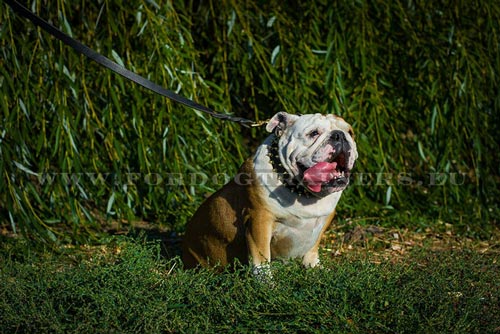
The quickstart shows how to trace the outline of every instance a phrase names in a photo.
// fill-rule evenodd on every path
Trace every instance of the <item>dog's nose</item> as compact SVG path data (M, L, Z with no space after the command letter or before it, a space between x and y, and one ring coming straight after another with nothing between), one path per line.
M333 146L334 147L336 152L350 151L350 145L348 141L344 132L339 130L336 130L331 133L330 137L330 141Z
M333 142L344 142L346 141L346 137L344 133L343 132L339 130L336 130L332 132L330 137Z

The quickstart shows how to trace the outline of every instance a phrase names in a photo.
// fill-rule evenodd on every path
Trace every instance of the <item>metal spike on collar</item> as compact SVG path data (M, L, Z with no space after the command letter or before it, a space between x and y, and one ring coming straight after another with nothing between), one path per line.
M279 137L275 136L272 141L271 145L268 146L268 153L267 155L270 159L271 164L273 168L273 172L278 173L278 178L283 185L293 193L297 194L297 196L301 197L303 196L308 199L311 198L311 193L303 186L297 182L297 180L291 178L289 174L284 167L279 157L279 146L278 148Z

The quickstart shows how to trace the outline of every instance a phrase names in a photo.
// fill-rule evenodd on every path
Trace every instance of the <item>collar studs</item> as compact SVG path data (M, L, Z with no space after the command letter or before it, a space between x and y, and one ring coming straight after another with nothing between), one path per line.
M271 145L268 146L268 153L267 155L270 159L271 164L273 168L273 172L277 173L280 181L290 192L298 195L298 197L302 197L311 198L311 193L300 183L287 172L282 163L279 157L279 148L278 144L279 138L276 134L272 141Z

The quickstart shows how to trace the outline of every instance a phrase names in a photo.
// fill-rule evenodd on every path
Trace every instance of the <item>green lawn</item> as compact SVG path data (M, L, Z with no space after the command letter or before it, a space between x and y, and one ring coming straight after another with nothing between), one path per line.
M10 239L3 243L0 270L0 333L171 333L269 332L274 331L289 332L378 333L494 333L500 330L500 274L498 245L492 244L484 247L460 246L440 242L447 247L437 247L431 242L406 248L415 238L406 237L401 248L395 247L397 242L383 249L376 245L385 237L372 235L353 238L347 234L336 234L337 242L322 252L324 268L303 270L298 263L274 264L274 287L256 281L245 266L231 273L216 274L210 271L184 271L178 258L169 259L161 255L163 246L157 242L145 242L143 238L118 237L107 246L62 249L60 254L36 251L29 252L23 240Z

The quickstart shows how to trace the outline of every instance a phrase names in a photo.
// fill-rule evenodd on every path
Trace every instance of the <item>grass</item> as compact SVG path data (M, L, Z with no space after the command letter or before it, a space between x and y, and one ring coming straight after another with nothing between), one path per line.
M273 269L275 284L272 288L254 279L247 267L242 267L232 272L217 274L207 270L185 271L177 258L163 258L161 244L140 238L117 237L105 247L68 247L58 254L27 251L26 240L16 239L2 244L0 268L0 333L42 333L188 333L199 332L212 333L229 332L250 333L261 332L310 333L326 331L336 333L494 333L500 331L500 283L497 278L500 273L498 243L492 243L488 250L472 247L451 248L419 247L381 262L377 254L390 254L391 247L379 252L365 243L375 238L365 236L364 246L335 234L346 242L332 244L338 251L324 250L322 254L324 269L303 270L298 263L274 264Z

